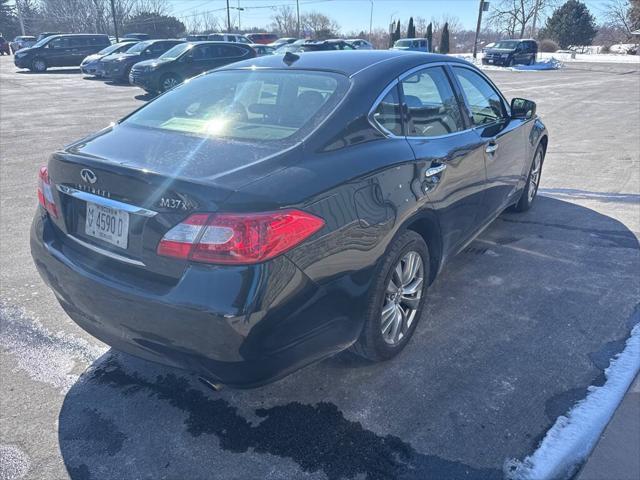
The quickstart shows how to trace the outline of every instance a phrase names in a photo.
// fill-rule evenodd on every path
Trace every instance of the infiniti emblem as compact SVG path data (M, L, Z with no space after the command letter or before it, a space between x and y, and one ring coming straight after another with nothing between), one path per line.
M93 171L89 169L81 169L80 174L81 178L86 182L91 184L95 184L97 180L97 177Z

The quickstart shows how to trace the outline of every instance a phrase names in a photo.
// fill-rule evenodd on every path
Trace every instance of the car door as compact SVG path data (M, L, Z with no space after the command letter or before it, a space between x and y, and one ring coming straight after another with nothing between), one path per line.
M53 39L47 43L46 52L46 61L48 66L68 66L69 58L73 56L71 41L71 37L59 37Z
M480 148L480 140L472 128L462 109L461 99L456 93L448 71L444 63L418 69L402 76L400 82L407 119L406 139L415 153L417 176L420 180L416 193L426 195L429 201L428 207L434 209L440 224L443 241L443 252L452 252L467 241L477 229L478 215L482 208L484 187L486 182L485 161Z
M70 37L71 53L65 60L66 61L65 65L70 66L75 65L79 65L82 61L89 53L87 53L89 49L89 42L90 38L82 36L77 36L73 37Z
M473 124L473 131L482 145L482 153L485 157L487 180L486 189L480 221L483 222L491 219L502 211L517 194L517 188L523 176L527 156L523 120L511 119L506 101L489 79L474 68L456 64L452 69L468 110L468 114Z

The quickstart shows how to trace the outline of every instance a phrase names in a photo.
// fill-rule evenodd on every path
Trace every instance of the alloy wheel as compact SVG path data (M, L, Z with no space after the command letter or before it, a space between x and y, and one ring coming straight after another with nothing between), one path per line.
M413 323L422 297L424 278L424 263L421 255L414 251L408 251L401 259L395 267L386 289L385 297L381 315L381 331L384 341L388 344L394 346L400 343Z
M172 76L168 76L170 77L165 78L162 83L163 91L169 90L175 86L179 83L177 79Z
M528 198L529 202L532 202L537 192L538 187L540 179L541 168L542 160L542 150L539 150L536 155L534 159L531 171L529 180L528 193Z
M34 69L39 72L46 70L46 64L43 60L38 59L34 61Z

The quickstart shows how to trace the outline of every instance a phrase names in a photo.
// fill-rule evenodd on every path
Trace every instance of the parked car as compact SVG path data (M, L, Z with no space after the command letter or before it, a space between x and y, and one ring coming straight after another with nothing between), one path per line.
M528 39L522 40L502 40L497 42L491 47L484 47L483 54L482 63L486 65L495 65L512 66L518 64L533 65L536 60L538 50L537 41Z
M209 382L241 386L260 385L348 348L371 360L388 360L405 348L425 310L428 287L446 262L464 248L508 206L523 212L534 204L548 138L533 101L516 98L509 103L485 74L467 61L443 55L373 51L259 57L229 65L190 80L155 99L114 125L57 151L40 171L39 204L31 229L31 252L38 271L73 321L107 344L134 355L194 371Z
M415 51L422 52L429 52L428 40L424 38L404 38L396 41L391 49L396 50Z
M301 51L308 52L313 51L336 50L356 50L352 45L345 41L340 39L331 39L333 40L317 41L309 41L301 45Z
M184 43L182 40L166 39L159 39L157 40L151 40L141 41L123 53L109 55L101 59L97 67L98 74L106 79L118 82L128 82L130 71L134 64L146 60L156 59L176 45Z
M184 40L188 42L205 41L209 40L208 39L208 35L204 34L200 35L201 34L194 34L190 35L187 35Z
M310 41L306 39L299 39L292 42L283 44L276 48L273 54L284 54L287 52L292 52L292 53L301 51L300 47Z
M66 33L64 32L42 32L37 36L36 43L39 42L45 38L56 35L61 35Z
M11 55L11 48L9 43L5 38L0 35L0 55Z
M256 57L256 51L249 46L237 43L228 43L208 41L204 42L183 43L175 46L156 59L139 62L133 66L129 75L129 82L140 87L149 92L163 92L181 83L185 80L212 69L245 59Z
M36 37L32 36L16 36L10 44L12 52L14 53L19 50L23 48L28 48L32 46L36 43Z
M271 45L259 44L250 44L249 46L254 49L255 53L256 51L257 56L270 55L274 53L276 49L275 48L270 46Z
M347 39L346 42L352 45L354 48L359 49L374 49L373 45L368 41L363 39Z
M250 33L245 36L254 44L261 44L268 45L278 40L278 36L276 34L268 33Z
M15 54L14 63L19 68L27 68L35 72L44 72L50 67L79 66L84 58L105 48L110 45L109 36L100 34L63 34L45 37L29 48L22 49Z
M268 45L276 49L284 45L293 43L297 41L299 41L299 39L292 37L282 37L284 38L280 38L273 42Z
M150 40L151 38L152 37L148 34L144 33L127 33L121 38L124 39L133 39L141 41Z
M214 41L238 43L250 44L254 42L249 40L246 36L238 34L228 33L212 33L208 35L207 40Z
M102 70L100 67L100 60L109 55L121 53L124 53L138 43L138 41L134 39L123 39L123 41L118 43L113 44L94 54L87 56L80 65L81 72L86 75L90 75L98 77L102 77Z

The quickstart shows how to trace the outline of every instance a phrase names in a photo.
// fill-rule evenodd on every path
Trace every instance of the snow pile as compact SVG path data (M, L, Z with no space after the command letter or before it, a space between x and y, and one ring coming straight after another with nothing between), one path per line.
M570 478L579 466L589 455L640 369L640 324L637 324L633 329L624 349L611 363L605 371L606 381L604 385L599 387L590 386L586 398L577 403L565 416L560 416L548 432L536 451L522 461L511 459L506 461L504 468L505 477L511 480L524 480L565 479Z
M553 57L537 62L532 65L516 65L510 68L513 70L556 70L564 67L564 64L560 61Z

